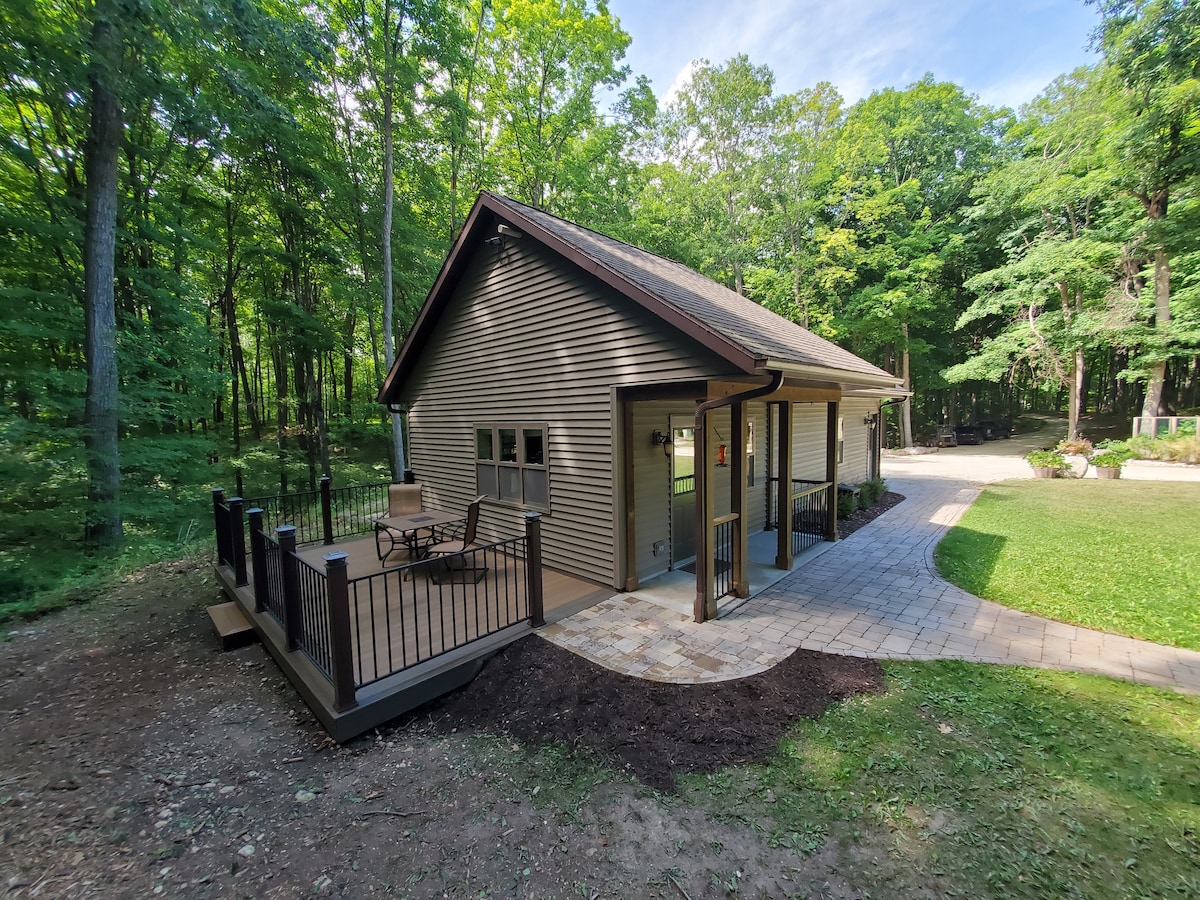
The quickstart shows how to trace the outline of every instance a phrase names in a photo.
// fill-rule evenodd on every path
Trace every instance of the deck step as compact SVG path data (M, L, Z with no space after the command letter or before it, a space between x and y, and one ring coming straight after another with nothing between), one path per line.
M233 601L208 607L207 611L220 640L223 650L230 650L249 643L257 638L254 628Z

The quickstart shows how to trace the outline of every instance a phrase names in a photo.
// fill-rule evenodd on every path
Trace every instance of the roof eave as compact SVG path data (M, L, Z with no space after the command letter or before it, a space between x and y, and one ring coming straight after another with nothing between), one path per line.
M849 390L860 388L870 389L899 390L903 395L904 389L898 385L895 377L881 370L878 375L833 367L776 360L765 360L762 367L769 371L778 370L791 377L826 381L836 381Z

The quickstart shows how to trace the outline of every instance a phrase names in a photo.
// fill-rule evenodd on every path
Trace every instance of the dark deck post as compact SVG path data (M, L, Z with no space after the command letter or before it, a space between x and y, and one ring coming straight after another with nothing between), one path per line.
M778 480L777 485L777 537L776 568L790 570L794 561L793 552L793 504L792 499L793 483L793 410L791 401L783 401L776 404L778 419L778 426L776 435Z
M536 627L544 625L543 585L541 555L541 513L528 511L525 515L526 523L526 575L530 625Z
M235 497L228 500L231 561L234 569L236 586L240 587L248 584L246 557L245 527L243 511L243 501L241 497Z
M255 612L261 612L266 609L266 602L268 587L266 569L266 554L265 537L263 533L263 509L255 507L248 511L250 531L251 559L251 568L253 576L253 590L255 601Z
M732 573L731 584L735 598L749 597L749 587L746 569L748 547L746 530L747 500L747 464L746 442L748 429L748 416L747 403L735 402L731 407L731 434L732 450L731 473L731 512L738 514L733 523L731 557Z
M357 705L353 666L350 617L348 599L348 584L347 553L335 552L325 556L328 617L330 631L331 673L334 689L334 709L339 713Z
M825 529L825 541L837 541L839 537L837 525L838 499L839 413L839 402L834 401L827 403L827 431L826 480L830 482L828 490Z
M334 544L331 499L331 477L327 474L320 478L320 491L322 515L322 522L324 545L330 545Z
M298 561L295 556L296 542L296 527L289 525L284 525L276 529L283 580L284 595L283 599L284 625L288 651L294 651L299 647L302 625L300 598Z
M224 488L213 488L211 491L213 507L214 527L217 553L218 565L228 563L228 522L224 507Z

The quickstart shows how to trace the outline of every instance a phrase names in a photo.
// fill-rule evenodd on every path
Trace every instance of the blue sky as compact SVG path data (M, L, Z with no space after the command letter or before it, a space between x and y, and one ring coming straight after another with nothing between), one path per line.
M987 104L1016 107L1036 96L1053 78L1096 59L1086 46L1099 14L1078 0L722 0L609 0L609 7L633 39L625 60L636 74L648 75L661 102L688 74L692 59L705 58L716 64L744 51L755 64L766 64L775 72L777 92L791 92L830 80L850 103L883 87L903 88L929 71L939 80L956 82Z

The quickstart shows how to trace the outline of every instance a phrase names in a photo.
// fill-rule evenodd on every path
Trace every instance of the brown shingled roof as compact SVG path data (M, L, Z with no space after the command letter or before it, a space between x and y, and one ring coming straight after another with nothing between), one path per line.
M896 377L741 295L681 264L507 198L488 195L500 206L539 225L613 273L638 285L662 301L676 307L700 326L719 332L744 347L748 355L760 360L789 364L822 367L897 381Z
M867 387L892 387L899 381L889 373L683 265L505 197L483 192L478 199L379 393L380 402L391 402L449 299L468 259L490 229L501 219L564 256L671 325L677 327L743 371L753 374L772 368L818 369L832 381Z

